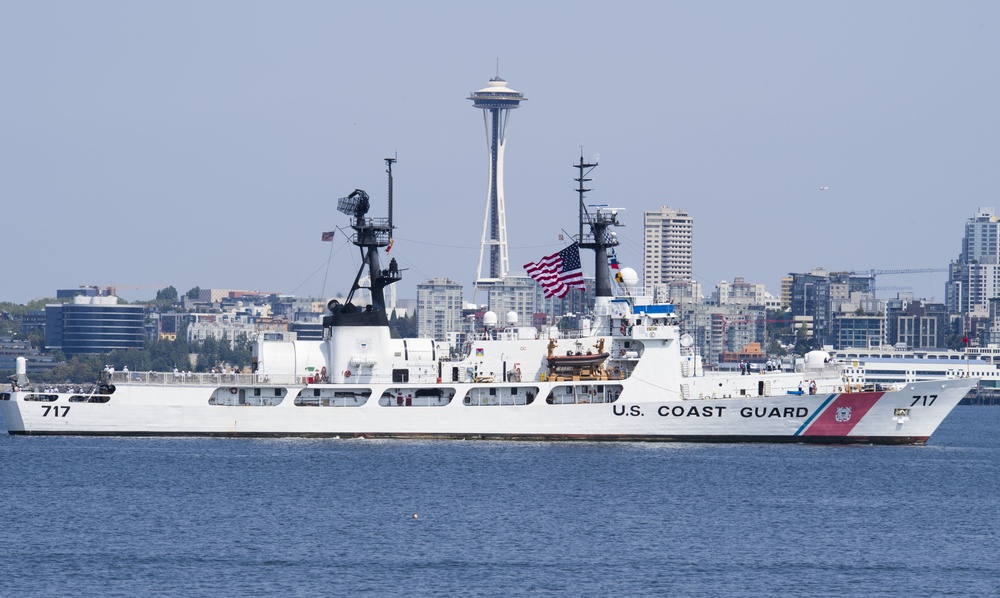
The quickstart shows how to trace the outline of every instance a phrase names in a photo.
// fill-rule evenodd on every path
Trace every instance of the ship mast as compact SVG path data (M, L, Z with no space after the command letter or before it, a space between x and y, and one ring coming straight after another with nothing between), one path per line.
M333 314L332 325L388 325L384 288L402 279L394 258L387 269L380 268L379 249L390 245L392 237L392 164L396 162L396 158L386 158L388 181L388 218L367 218L371 200L365 191L357 189L349 195L338 200L337 210L352 217L351 227L354 231L350 241L359 248L361 255L361 264L346 300L342 306L332 301L330 307ZM363 311L352 302L356 292L367 287L371 296L371 304ZM370 286L366 287L360 283L365 276L366 269Z
M619 245L616 234L607 230L612 226L623 226L617 220L618 209L609 208L606 204L586 206L584 193L592 191L584 186L593 179L587 177L598 164L596 159L593 163L585 163L582 151L579 162L573 166L579 171L577 179L578 185L576 190L579 196L579 232L577 240L581 248L595 250L595 298L613 298L608 262L608 250L613 247Z

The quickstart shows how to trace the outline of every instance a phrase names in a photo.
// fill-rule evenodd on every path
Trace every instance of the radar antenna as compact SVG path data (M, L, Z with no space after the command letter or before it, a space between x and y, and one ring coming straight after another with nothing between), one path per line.
M357 189L349 195L338 200L338 205L337 209L344 214L355 217L358 223L362 221L364 216L370 208L370 200L368 195L364 190Z

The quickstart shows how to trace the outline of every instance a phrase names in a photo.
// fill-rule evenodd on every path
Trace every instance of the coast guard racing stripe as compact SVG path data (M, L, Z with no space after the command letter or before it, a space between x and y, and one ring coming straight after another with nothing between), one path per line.
M837 395L834 401L828 403L826 407L804 432L799 435L806 436L847 436L864 416L885 393L881 392L868 392L866 393L854 393Z

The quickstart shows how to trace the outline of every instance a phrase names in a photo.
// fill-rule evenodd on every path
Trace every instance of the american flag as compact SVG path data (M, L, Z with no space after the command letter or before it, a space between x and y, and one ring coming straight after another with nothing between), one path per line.
M571 287L584 289L582 269L578 243L575 242L559 252L543 258L537 262L533 262L523 265L528 275L542 285L546 297L565 297Z

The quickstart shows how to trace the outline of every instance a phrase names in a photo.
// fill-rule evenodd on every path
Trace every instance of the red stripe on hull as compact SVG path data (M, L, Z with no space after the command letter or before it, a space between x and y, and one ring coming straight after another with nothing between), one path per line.
M866 393L851 393L838 395L800 436L847 436L881 397L886 393L883 392L870 392Z

